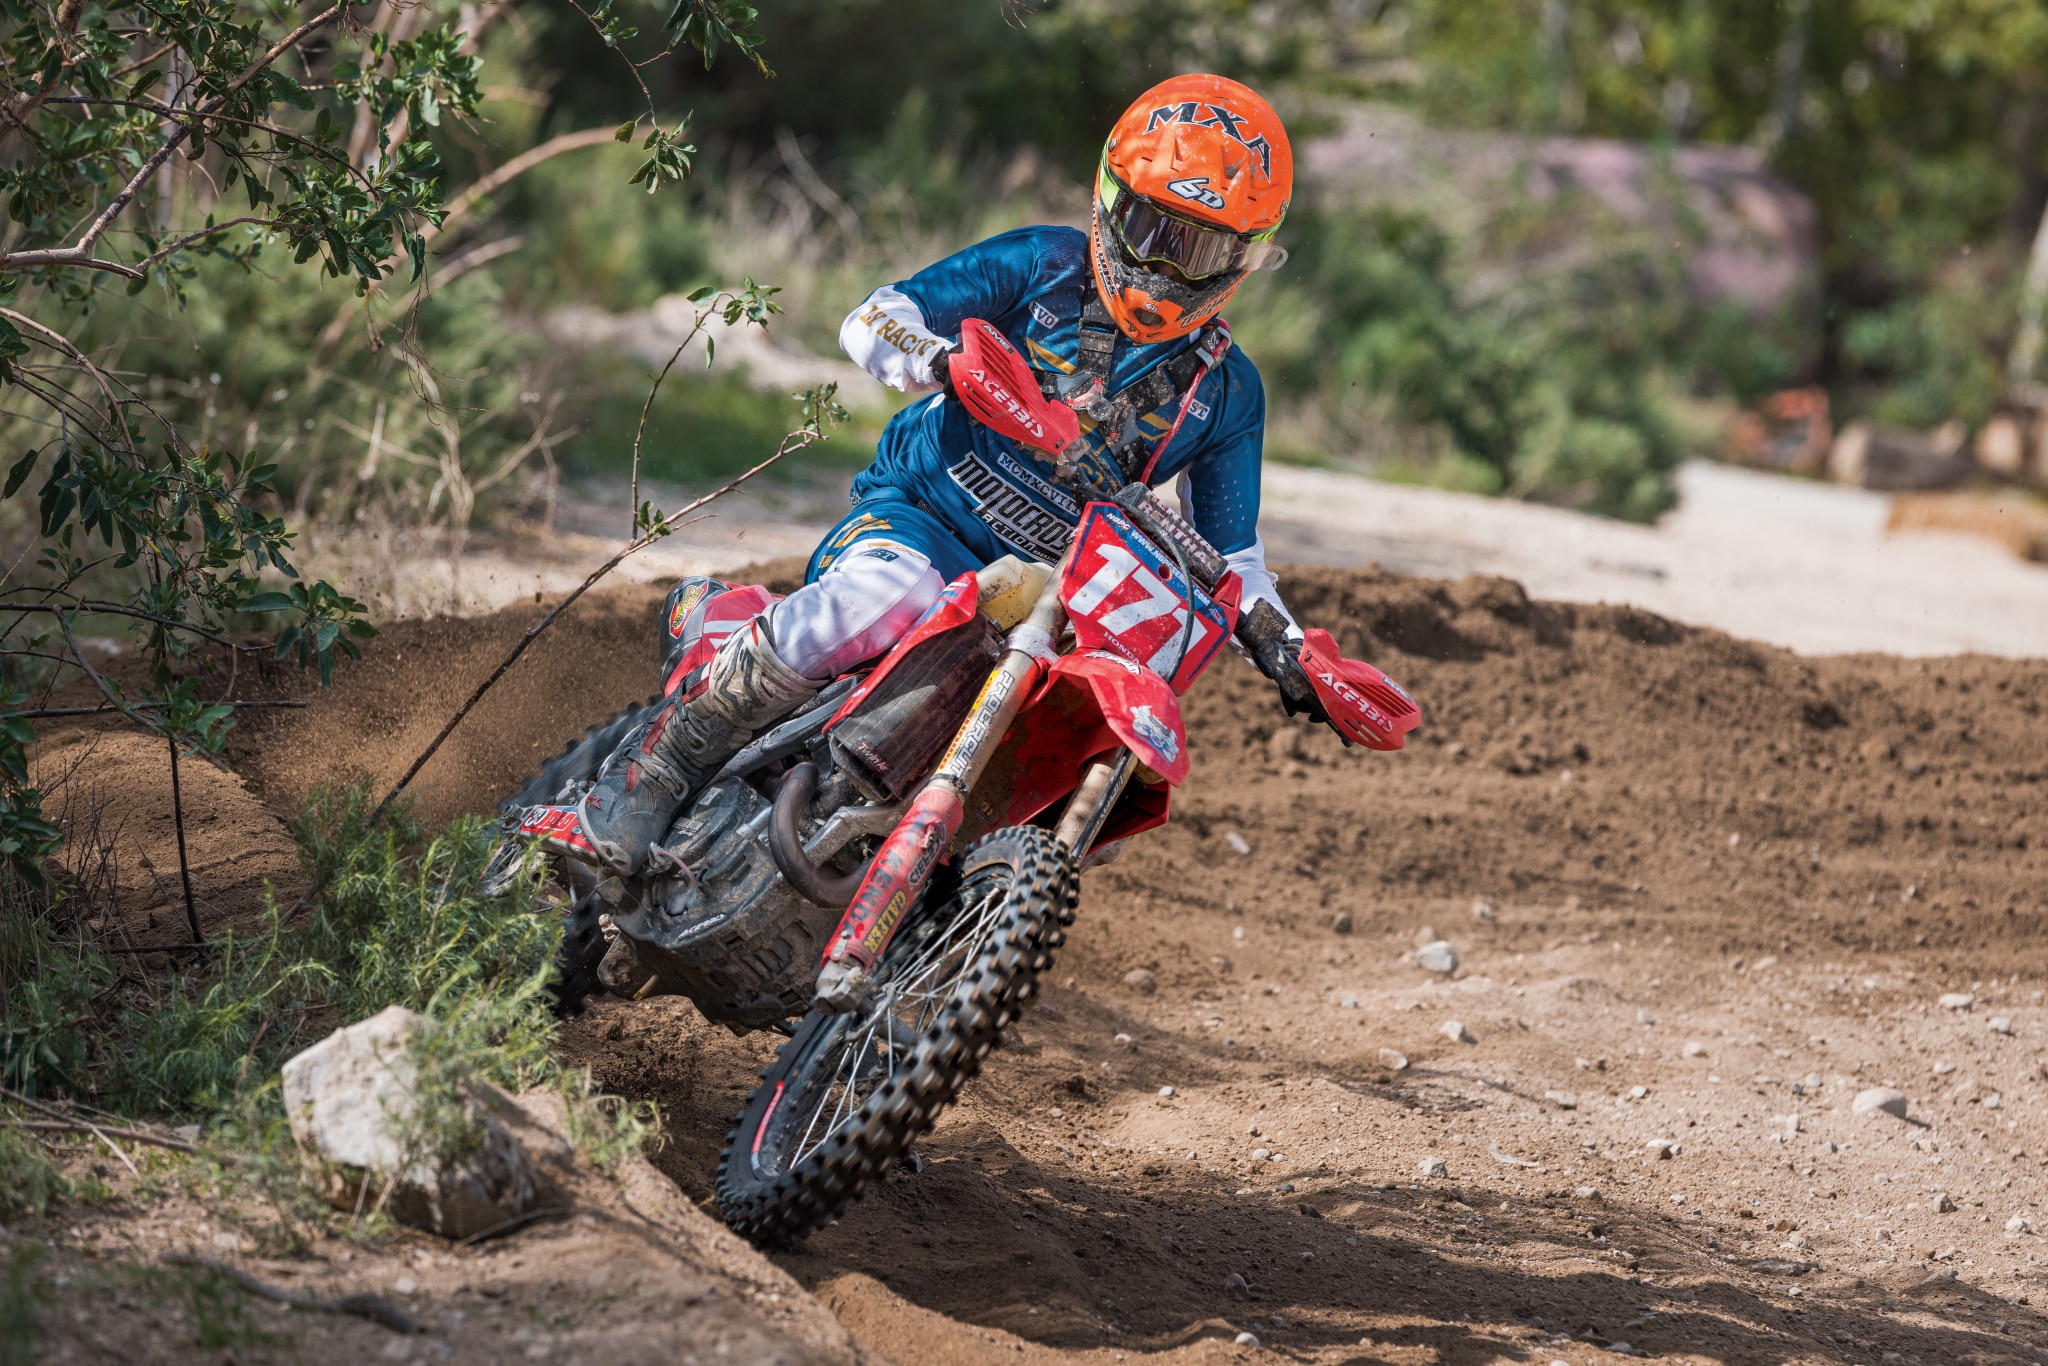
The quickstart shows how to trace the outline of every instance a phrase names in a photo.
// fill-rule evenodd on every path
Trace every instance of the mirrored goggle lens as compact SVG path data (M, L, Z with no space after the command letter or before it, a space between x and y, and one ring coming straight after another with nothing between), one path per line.
M1241 269L1252 245L1226 231L1202 227L1163 213L1146 200L1119 186L1111 212L1112 222L1125 249L1139 262L1164 262L1177 266L1186 276L1197 279Z
M1110 218L1120 240L1133 258L1141 262L1171 262L1193 280L1228 272L1279 268L1288 258L1286 249L1267 241L1249 241L1223 230L1204 227L1167 214L1105 174L1106 188L1111 189Z

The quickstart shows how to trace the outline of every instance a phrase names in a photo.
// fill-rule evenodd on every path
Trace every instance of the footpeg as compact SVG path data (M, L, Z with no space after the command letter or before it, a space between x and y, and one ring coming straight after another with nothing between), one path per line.
M865 968L855 961L839 961L826 964L820 973L813 1001L813 1008L836 1014L853 1013L863 1008L871 998L873 982Z

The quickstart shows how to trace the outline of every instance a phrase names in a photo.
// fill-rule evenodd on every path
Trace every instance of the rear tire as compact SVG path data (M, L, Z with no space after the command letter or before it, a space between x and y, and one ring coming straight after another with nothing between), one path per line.
M526 842L517 836L521 815L530 806L561 804L594 778L600 766L632 729L650 716L666 699L659 697L621 711L591 728L547 763L515 794L500 802L500 844L484 874L484 887L501 886L516 875L527 854ZM572 898L564 919L564 936L556 951L554 988L556 1013L566 1016L579 1013L585 1000L601 985L596 971L609 947L598 922L604 908L594 891L596 877L591 871L562 859L561 876Z
M498 809L508 835L516 828L520 812L531 806L558 804L576 785L590 782L603 762L633 728L651 716L666 699L657 696L642 704L622 710L607 720L592 726L540 769L516 794L501 801Z
M738 1117L721 1158L716 1187L722 1211L732 1228L760 1245L786 1245L804 1239L838 1215L893 1166L953 1101L1035 989L1072 919L1079 881L1071 855L1042 827L1012 827L986 836L961 858L956 890L899 930L877 970L873 1004L851 1015L812 1011L780 1050Z

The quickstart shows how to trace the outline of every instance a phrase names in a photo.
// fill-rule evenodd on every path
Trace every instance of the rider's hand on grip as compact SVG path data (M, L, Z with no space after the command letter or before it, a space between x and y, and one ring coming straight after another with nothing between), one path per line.
M1299 643L1288 638L1286 618L1270 603L1262 599L1240 618L1237 634L1257 666L1279 689L1283 706L1289 715L1306 714L1314 721L1327 722L1328 718L1298 661Z
M956 344L943 350L933 359L931 367L933 378L947 397L958 401L959 397L949 372L949 364L952 357L957 353L958 348Z

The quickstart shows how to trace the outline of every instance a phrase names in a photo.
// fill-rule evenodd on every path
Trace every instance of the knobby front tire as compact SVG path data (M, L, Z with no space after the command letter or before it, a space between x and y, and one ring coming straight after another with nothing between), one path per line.
M901 931L878 966L872 1003L862 1012L832 1014L813 1010L779 1051L739 1115L721 1157L716 1188L722 1211L730 1226L759 1245L785 1245L803 1240L841 1213L896 1164L956 1097L1033 993L1073 917L1079 883L1074 861L1047 830L1014 826L985 837L962 856L956 890Z

